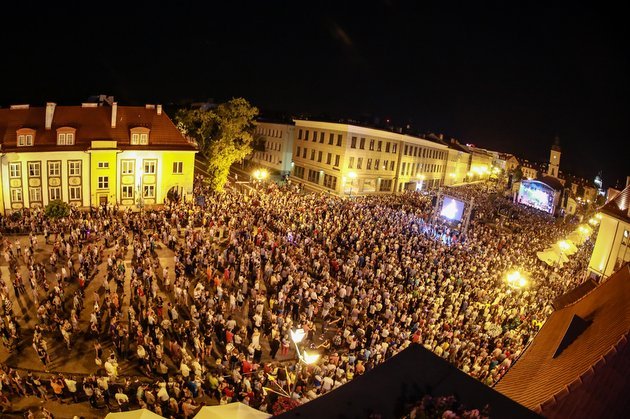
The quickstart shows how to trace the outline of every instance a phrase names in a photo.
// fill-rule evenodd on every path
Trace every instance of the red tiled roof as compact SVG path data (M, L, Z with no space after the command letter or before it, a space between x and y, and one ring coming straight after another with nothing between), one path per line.
M626 223L630 223L630 216L629 212L630 206L630 186L627 186L611 200L601 207L600 211L613 217L625 221Z
M627 413L630 401L626 394L630 386L630 346L628 340L630 329L630 266L626 265L606 281L580 300L555 312L551 315L527 350L494 388L501 393L547 417L624 417ZM568 330L575 315L589 322L563 349L554 359L556 353Z
M45 130L45 118L46 108L42 107L23 109L0 109L0 137L3 151L58 151L82 149L89 149L92 140L114 140L118 142L118 148L123 149L135 148L144 150L159 149L186 150L195 150L194 145L187 141L164 112L158 115L156 109L141 107L117 106L117 119L115 128L111 128L112 107L55 106L51 130ZM149 141L148 146L130 146L130 129L139 126L150 128ZM76 128L75 141L75 146L57 146L56 129L67 126ZM31 128L36 130L33 147L17 147L17 138L16 131L21 128Z

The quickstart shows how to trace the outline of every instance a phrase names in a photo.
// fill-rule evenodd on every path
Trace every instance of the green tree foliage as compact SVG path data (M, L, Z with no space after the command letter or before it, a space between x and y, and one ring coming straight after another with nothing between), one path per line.
M254 138L255 120L259 110L243 98L236 98L222 104L215 109L204 110L198 109L184 109L179 111L176 116L177 125L184 134L194 139L197 143L202 156L208 163L207 169L210 176L209 183L215 191L222 191L228 178L229 170L233 163L242 161L252 150L252 142Z
M70 213L70 205L60 200L55 200L48 203L45 208L44 212L47 217L52 218L60 218L67 217Z
M522 168L519 164L514 170L512 174L513 183L514 182L518 182L522 180L523 174Z

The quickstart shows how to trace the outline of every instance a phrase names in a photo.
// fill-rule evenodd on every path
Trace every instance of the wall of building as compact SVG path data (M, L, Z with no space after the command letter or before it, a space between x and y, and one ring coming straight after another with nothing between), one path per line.
M620 249L625 250L630 242L630 224L624 222L602 213L602 218L600 224L596 242L589 264L589 271L598 275L606 277L610 276L615 270L618 257L620 253ZM621 254L626 256L626 261L630 261L630 252L621 252Z
M265 122L257 122L256 134L264 139L265 147L265 151L259 151L253 150L251 160L257 166L265 167L282 175L290 173L293 154L293 145L295 134L295 127L291 124L285 124Z

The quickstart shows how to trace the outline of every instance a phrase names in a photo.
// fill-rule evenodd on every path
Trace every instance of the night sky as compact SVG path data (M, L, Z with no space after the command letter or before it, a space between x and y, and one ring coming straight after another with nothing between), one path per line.
M231 6L209 2L150 2L134 5L112 2L90 2L61 6L55 2L43 7L24 1L3 13L3 53L0 106L23 102L38 106L48 101L71 105L99 93L114 95L120 104L165 103L214 98L217 102L241 95L262 109L296 115L308 113L345 117L367 116L411 126L421 132L436 132L482 147L513 153L531 160L546 161L554 136L559 136L563 151L561 169L592 179L601 169L605 185L613 186L630 174L628 159L629 137L628 28L623 11L606 4L592 5L527 2L442 2L435 4L391 0L378 2L230 2Z

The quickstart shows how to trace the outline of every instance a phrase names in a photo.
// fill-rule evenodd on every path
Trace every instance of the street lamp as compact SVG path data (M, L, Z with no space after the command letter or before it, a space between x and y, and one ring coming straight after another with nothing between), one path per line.
M354 172L350 172L349 171L348 176L350 179L350 190L349 195L351 198L352 194L352 191L354 180L357 176L358 175Z
M290 334L291 339L293 342L298 356L298 360L296 364L296 377L291 387L290 395L292 395L297 385L297 381L301 371L302 362L306 365L311 365L318 361L320 355L315 353L308 354L305 350L301 352L298 343L301 343L306 335L306 332L301 328L299 328L294 331L291 329Z
M506 275L506 281L509 286L515 289L520 289L524 288L527 284L527 279L522 273L517 270L510 272Z
M570 249L571 246L570 245L567 241L563 240L562 240L557 243L560 250L560 253L558 261L558 265L560 265L560 264L562 257L566 251Z
M422 190L424 183L425 176L424 174L420 174L418 175L419 183L419 187L417 187L417 190Z

